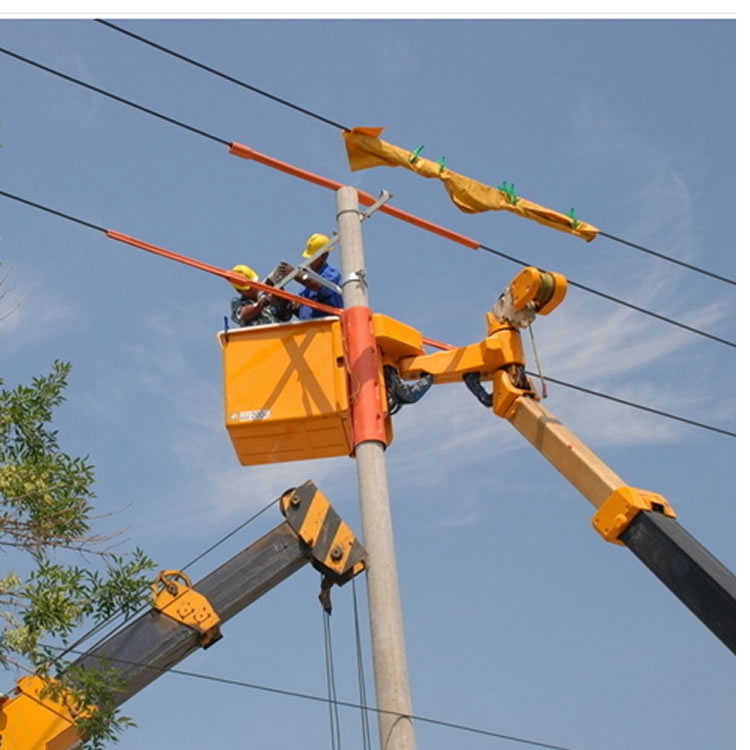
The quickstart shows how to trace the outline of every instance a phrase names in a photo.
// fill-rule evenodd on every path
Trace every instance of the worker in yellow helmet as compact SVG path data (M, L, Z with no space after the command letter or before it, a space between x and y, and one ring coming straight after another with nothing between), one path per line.
M234 298L231 302L231 319L241 327L284 322L292 316L288 305L278 304L282 301L266 293L259 293L255 287L232 282L232 286L240 292L240 296ZM242 263L231 268L234 273L245 277L250 281L258 281L258 274L250 267Z
M314 279L305 275L304 270L297 273L293 278L305 288L300 292L300 296L309 299L337 308L343 308L344 304L342 295L322 285ZM329 250L306 265L310 270L339 286L342 278L340 271L328 262ZM312 257L331 240L324 234L316 233L309 237L301 254L301 258L308 259ZM320 310L302 305L297 310L298 317L302 320L321 317L328 314ZM292 272L293 266L283 261L278 267L284 275Z

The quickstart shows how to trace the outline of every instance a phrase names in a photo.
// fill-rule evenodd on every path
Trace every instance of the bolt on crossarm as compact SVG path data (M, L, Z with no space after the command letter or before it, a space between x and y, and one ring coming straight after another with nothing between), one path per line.
M430 372L436 383L464 381L482 403L504 418L544 456L597 510L591 521L595 529L607 541L626 546L734 653L736 648L736 578L730 571L677 523L675 511L662 495L630 486L543 406L526 373L520 329L531 324L537 314L548 314L564 300L567 282L561 275L527 267L514 280L486 315L488 332L485 339L477 343L447 351L401 358L397 363L401 376L411 379ZM492 381L492 392L487 392L481 382Z

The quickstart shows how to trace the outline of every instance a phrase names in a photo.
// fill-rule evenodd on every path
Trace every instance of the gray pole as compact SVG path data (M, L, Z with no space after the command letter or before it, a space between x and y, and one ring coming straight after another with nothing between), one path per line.
M367 584L370 624L381 750L416 750L416 740L411 716L412 711L405 643L385 459L385 444L377 440L366 440L356 445L354 453L356 460L364 546L368 554ZM342 187L337 192L337 218L340 244L344 307L368 306L367 288L360 273L364 274L365 268L358 196L354 187Z

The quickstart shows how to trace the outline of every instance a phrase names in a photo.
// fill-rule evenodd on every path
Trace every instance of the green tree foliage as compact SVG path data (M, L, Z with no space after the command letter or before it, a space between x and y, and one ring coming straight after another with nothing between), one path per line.
M55 361L48 375L34 378L30 386L20 385L8 390L0 379L0 547L13 552L16 566L31 571L22 576L8 570L0 580L0 665L49 677L52 698L64 691L81 706L96 706L98 711L83 711L79 728L86 740L83 747L93 750L116 738L120 731L133 723L117 711L112 698L120 683L116 669L83 670L69 666L81 649L79 642L85 628L94 628L119 615L127 617L140 609L146 600L150 580L145 575L154 565L140 549L121 557L105 550L114 539L91 534L94 470L85 458L69 456L58 447L58 432L51 428L53 410L63 402L71 364Z

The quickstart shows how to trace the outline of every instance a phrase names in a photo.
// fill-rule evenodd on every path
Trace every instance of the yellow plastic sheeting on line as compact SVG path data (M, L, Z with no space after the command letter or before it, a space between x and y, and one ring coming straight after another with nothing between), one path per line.
M514 200L504 191L456 173L437 163L414 155L414 153L388 143L378 137L384 128L359 127L343 133L350 168L352 172L378 166L402 166L425 177L440 179L454 204L465 213L477 213L490 210L506 210L549 227L575 235L589 241L598 235L599 229L592 225L519 197Z

